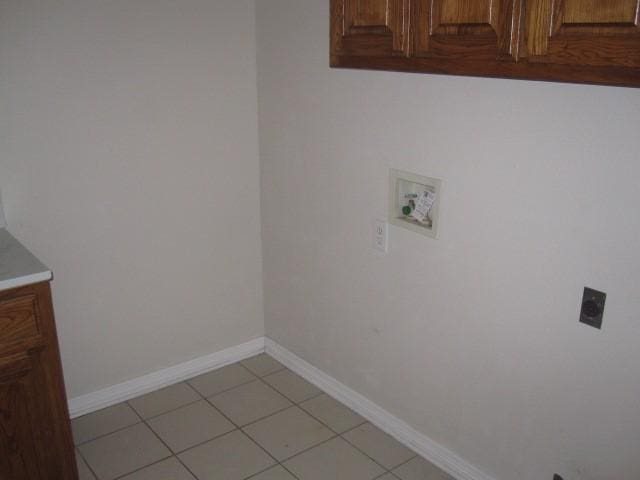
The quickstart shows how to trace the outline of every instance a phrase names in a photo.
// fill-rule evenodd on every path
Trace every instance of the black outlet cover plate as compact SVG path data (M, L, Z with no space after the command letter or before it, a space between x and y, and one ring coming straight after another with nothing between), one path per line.
M601 329L604 309L606 298L606 293L595 290L585 286L582 301L579 321L594 328Z

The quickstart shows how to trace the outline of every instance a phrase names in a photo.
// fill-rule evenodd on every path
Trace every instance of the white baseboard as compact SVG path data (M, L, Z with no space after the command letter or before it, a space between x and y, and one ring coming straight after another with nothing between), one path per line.
M265 351L288 368L312 383L332 397L341 402L402 443L458 480L495 480L494 478L482 472L462 459L454 453L413 428L406 423L350 388L305 361L269 338L265 338Z
M69 411L72 418L96 411L196 376L207 372L256 355L264 351L264 336L245 343L205 356L201 357L155 372L87 394L76 397L69 400Z

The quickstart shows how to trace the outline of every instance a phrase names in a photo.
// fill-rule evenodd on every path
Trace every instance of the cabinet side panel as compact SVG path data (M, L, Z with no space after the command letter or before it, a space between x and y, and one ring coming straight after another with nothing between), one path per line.
M78 476L72 435L61 360L57 335L51 295L50 282L43 282L33 286L38 299L38 313L42 330L47 342L47 347L41 357L41 364L48 388L48 399L52 415L52 437L56 439L57 446L58 464L65 478L77 480Z

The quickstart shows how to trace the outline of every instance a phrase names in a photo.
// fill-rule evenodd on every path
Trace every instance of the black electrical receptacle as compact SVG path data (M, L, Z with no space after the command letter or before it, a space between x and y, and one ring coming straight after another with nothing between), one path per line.
M604 309L606 297L606 293L602 292L586 287L585 286L583 295L579 321L594 328L601 329Z

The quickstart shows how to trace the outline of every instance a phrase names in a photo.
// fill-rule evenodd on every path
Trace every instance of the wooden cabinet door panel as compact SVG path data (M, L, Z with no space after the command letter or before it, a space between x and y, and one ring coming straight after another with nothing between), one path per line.
M518 56L522 5L521 0L415 0L413 4L412 29L414 40L414 56L452 59L473 59L515 61Z
M40 283L0 292L0 379L0 480L77 480L77 473L56 333L49 284Z
M529 61L538 62L575 65L626 67L640 67L640 28L639 18L640 0L539 0L528 4L527 11L526 42Z
M37 322L36 307L36 299L35 295L22 296L8 301L0 302L0 348L5 344L9 344L16 341L27 339L39 335L39 327Z
M409 46L408 33L409 0L331 0L332 17L331 34L331 50L333 55L377 56L399 56L407 55Z
M34 372L31 358L26 355L18 355L0 360L0 449L3 453L0 457L0 480L45 480L55 478L50 475L61 474L57 472L47 472L42 467L47 464L46 453L50 448L42 431L43 425L41 421L43 417L42 392L34 382ZM45 420L50 416L44 415Z

